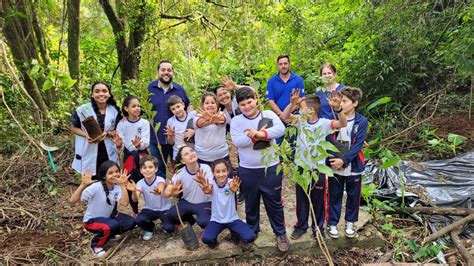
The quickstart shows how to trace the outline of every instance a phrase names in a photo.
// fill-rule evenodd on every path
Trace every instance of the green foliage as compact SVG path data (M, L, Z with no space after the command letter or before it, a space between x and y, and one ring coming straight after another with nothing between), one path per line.
M56 179L48 173L40 173L42 174L37 181L38 185L42 188L47 192L49 196L53 196L52 197L57 195L60 189L59 185L57 183Z
M425 141L428 145L439 157L443 157L447 156L456 155L460 147L464 144L466 144L467 138L463 136L457 134L449 133L447 139L445 139L437 134L437 128L432 129L428 128L421 131L420 135L420 139Z
M448 137L448 141L450 144L450 146L454 155L456 155L456 148L460 145L466 142L467 138L463 136L455 134L449 133Z
M54 247L51 246L41 251L42 254L46 257L49 262L56 262L60 260L60 257L54 248Z
M411 252L415 253L415 254L413 258L415 261L423 261L423 260L437 256L439 252L446 248L444 245L441 245L434 243L432 245L422 246L420 245L415 241L411 239L406 239L406 243L410 249Z

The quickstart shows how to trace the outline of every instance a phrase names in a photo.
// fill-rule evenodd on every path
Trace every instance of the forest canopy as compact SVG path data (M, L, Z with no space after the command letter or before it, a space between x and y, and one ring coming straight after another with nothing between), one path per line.
M292 70L304 78L307 93L312 93L321 86L318 70L322 63L331 62L337 66L339 82L361 88L364 92L364 103L368 104L384 97L390 97L388 111L397 114L402 107L440 90L451 91L459 90L467 96L472 77L473 63L472 7L469 1L356 1L346 0L324 1L157 1L133 0L129 1L53 0L2 0L0 25L3 33L0 83L3 88L4 100L19 121L32 134L48 134L66 127L73 107L89 98L90 86L94 81L101 80L112 84L114 94L120 100L130 93L145 97L147 83L156 78L157 63L162 59L169 59L175 68L177 81L185 86L194 103L202 92L215 86L223 75L231 75L238 83L254 85L264 95L267 79L276 73L275 60L279 54L288 54L291 58ZM0 116L2 127L2 139L7 139L6 151L15 149L18 127L11 114L2 109ZM468 108L467 97L453 97L455 105ZM374 117L384 116L385 110ZM394 132L381 132L386 136Z

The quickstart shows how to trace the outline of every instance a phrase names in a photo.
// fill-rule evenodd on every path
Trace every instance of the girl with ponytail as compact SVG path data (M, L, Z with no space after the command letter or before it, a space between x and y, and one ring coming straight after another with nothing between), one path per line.
M129 176L126 170L120 170L118 164L112 161L105 161L100 167L98 171L98 180L92 180L92 171L88 171L82 175L82 181L80 185L70 197L70 202L75 203L80 201L87 204L87 208L83 220L84 229L96 234L91 242L91 246L94 256L100 257L106 254L103 248L110 238L133 229L135 226L135 221L131 216L117 212L117 202L124 206L128 206L129 200L127 190L136 190L135 183L127 180Z

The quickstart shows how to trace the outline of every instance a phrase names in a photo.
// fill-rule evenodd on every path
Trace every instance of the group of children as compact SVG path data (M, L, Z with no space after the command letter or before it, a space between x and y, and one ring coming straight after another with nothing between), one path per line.
M298 88L291 92L291 101L280 117L270 110L259 110L255 90L241 85L233 98L225 86L216 87L215 93L207 92L201 97L201 108L196 111L186 110L184 101L178 96L170 96L167 103L173 115L164 126L164 133L169 144L173 144L173 158L178 168L170 181L158 174L158 159L147 154L150 136L150 126L147 120L140 118L141 112L139 99L128 95L123 104L122 111L124 118L118 112L109 87L103 83L93 84L91 102L79 107L73 115L70 128L76 135L76 161L86 157L88 151L97 154L106 149L105 156L98 156L88 162L89 171L82 174L82 182L71 197L70 202L87 202L87 208L83 221L85 229L96 234L90 244L96 257L104 255L103 245L111 238L132 229L137 225L144 230L143 239L150 240L156 230L154 221L160 219L163 232L172 233L181 220L203 227L202 241L210 247L216 247L218 234L226 228L230 230L232 239L247 245L255 240L260 230L260 197L262 199L280 251L287 251L289 244L286 233L282 195L282 172L277 170L280 159L276 156L264 156L263 152L274 153L275 140L284 135L285 127L280 118L285 119L292 117L299 132L296 144L298 151L293 162L301 169L305 167L317 171L317 164L326 164L333 168L335 175L329 178L318 172L319 179L310 184L310 199L316 215L312 228L314 234L317 225L322 233L324 223L328 220L328 236L338 238L337 226L341 212L342 197L345 184L348 197L346 211L346 237L355 237L354 223L358 218L361 180L364 161L361 151L367 131L367 119L355 111L363 95L359 89L340 86L335 81L335 67L329 64L322 67L320 72L331 70L334 78L328 78L328 91L321 95L307 95L302 97ZM297 223L291 236L294 240L300 237L308 230L309 202L304 189L296 185ZM326 138L340 150L327 158L320 158L317 162L307 158L319 156L311 147L317 146L320 140L305 136L317 130L324 133L333 132ZM81 124L86 115L92 115L99 123L104 133L100 139L90 139ZM229 160L229 148L226 141L229 130L232 143L237 147L239 163L237 176ZM236 193L240 189L245 199L245 223L237 214ZM130 216L117 212L117 202L124 206L131 205L134 215ZM138 211L138 200L141 195L144 200L143 210ZM123 151L123 169L120 171L118 155ZM171 204L170 197L180 198L175 205ZM324 111L334 117L320 117ZM220 105L225 99L228 103L221 110ZM324 209L329 204L329 218Z

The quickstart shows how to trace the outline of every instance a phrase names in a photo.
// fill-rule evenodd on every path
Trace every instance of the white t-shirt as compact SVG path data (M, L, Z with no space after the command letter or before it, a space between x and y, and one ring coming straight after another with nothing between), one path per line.
M319 118L315 123L311 123L307 121L302 121L300 116L300 120L297 125L298 131L298 135L297 139L295 159L294 160L295 164L302 167L306 165L313 169L316 169L318 164L325 164L325 157L317 162L311 160L319 155L316 149L316 147L322 139L314 139L311 143L307 134L315 134L319 127L320 129L320 136L325 136L327 132L331 131L332 120L327 119L323 118ZM309 137L317 137L316 135Z
M120 121L117 126L116 130L118 134L122 140L123 144L127 150L132 151L138 150L133 144L131 140L134 140L137 135L141 138L141 144L139 150L144 150L148 148L150 141L150 125L148 120L140 118L136 121L132 122L125 118Z
M170 117L167 122L167 126L176 128L175 129L175 141L173 147L173 159L175 159L177 155L179 148L180 148L186 144L184 140L184 134L187 128L187 127L189 120L194 119L195 121L196 111L186 112L186 116L184 120L180 120L175 116Z
M265 155L262 154L264 150L254 150L252 140L245 133L245 129L251 128L258 129L258 124L262 117L260 112L263 112L263 117L272 119L273 123L272 127L266 129L267 133L272 145L276 143L275 139L284 135L285 126L274 112L269 110L259 111L259 114L253 118L249 118L242 114L235 116L234 117L231 122L231 128L230 132L232 141L238 149L239 159L239 165L243 167L252 169L263 168L267 166L273 166L279 163L279 159L278 156L272 156L275 158L269 158ZM275 154L275 150L270 149L268 154ZM265 158L262 164L260 161L263 156Z
M154 188L158 186L158 184L165 181L165 179L159 176L156 176L152 183L148 184L145 178L138 181L136 185L138 191L143 195L145 204L144 205L144 209L147 209L155 211L165 211L171 208L172 204L168 199L162 196L151 193Z
M195 118L193 123L195 130L195 150L198 156L198 158L205 161L212 162L218 159L221 159L228 156L228 146L226 138L226 124L213 124L203 127L197 127L197 120L200 118Z
M117 202L121 199L122 193L120 185L115 185L109 192L108 197L111 204L109 205L106 200L106 194L104 190L103 186L101 182L95 182L84 189L81 195L81 201L87 203L87 208L82 221L86 222L91 219L101 217L110 218L115 207Z
M230 180L222 187L219 187L216 181L212 180L213 191L212 189L211 220L220 223L229 223L239 219L236 209L235 197L235 193L230 190L229 184Z
M354 119L347 121L347 126L342 128L340 128L339 133L336 139L336 140L341 141L343 141L347 146L349 150L351 146L351 134L354 123ZM361 172L352 172L351 164L349 163L346 168L344 168L341 170L334 170L334 174L335 173L342 176L346 176L357 175L361 174Z
M211 197L203 192L201 188L197 182L193 178L197 175L194 173L190 173L187 167L182 167L173 177L172 182L181 181L182 185L183 193L183 199L191 203L196 204L207 202L211 201ZM211 182L213 179L213 177L211 169L208 165L204 164L200 164L199 168L203 170L206 178Z

